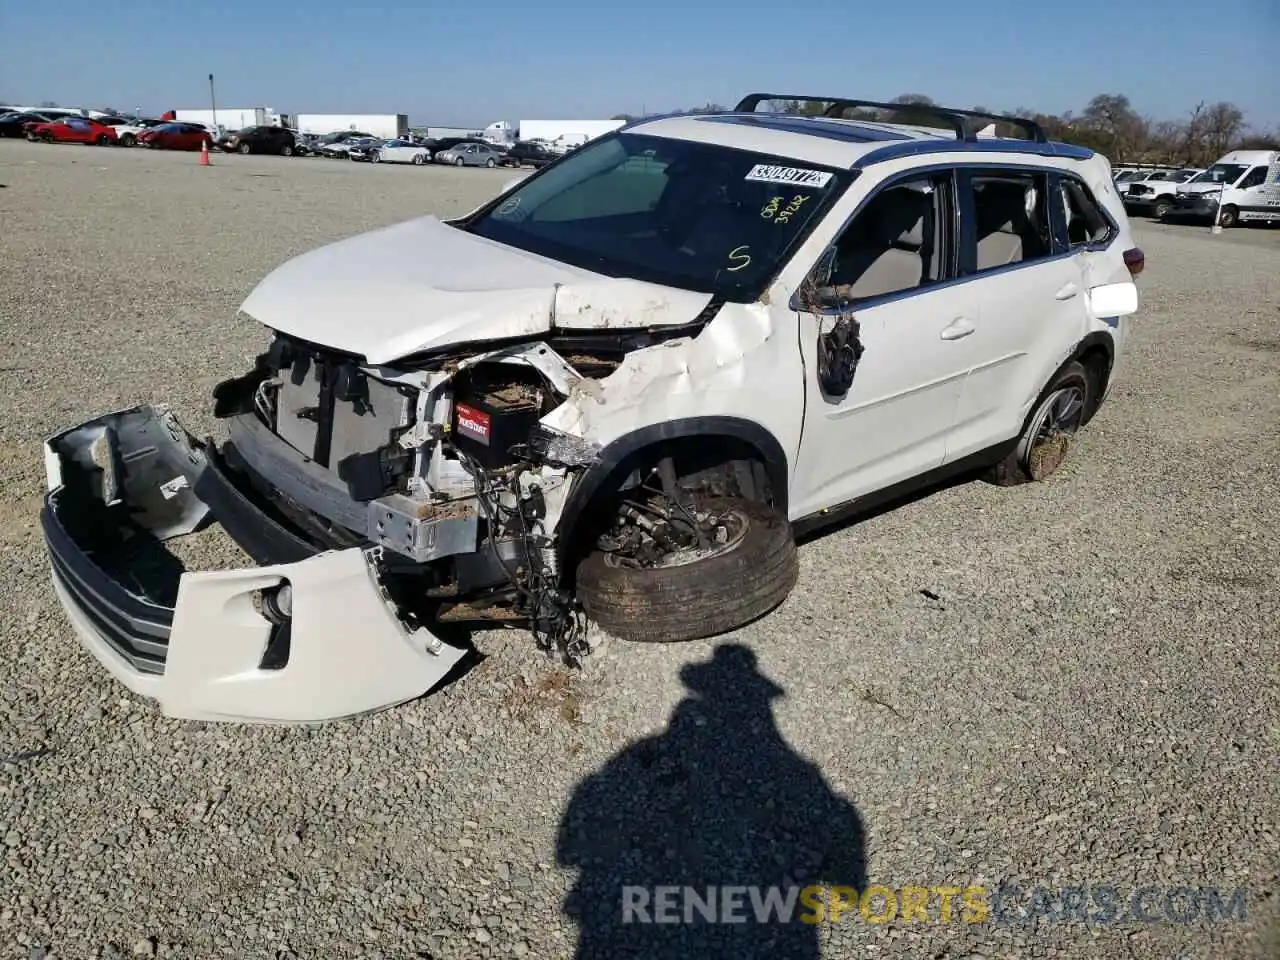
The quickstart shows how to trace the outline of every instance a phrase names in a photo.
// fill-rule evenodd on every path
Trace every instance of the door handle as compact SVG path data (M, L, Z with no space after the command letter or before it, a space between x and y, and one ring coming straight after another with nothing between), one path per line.
M943 341L950 341L957 340L970 335L976 331L976 328L970 321L963 317L957 317L952 323L941 331L940 336Z
M1076 296L1079 292L1079 287L1073 282L1069 282L1059 289L1055 295L1055 300L1062 301L1068 300Z

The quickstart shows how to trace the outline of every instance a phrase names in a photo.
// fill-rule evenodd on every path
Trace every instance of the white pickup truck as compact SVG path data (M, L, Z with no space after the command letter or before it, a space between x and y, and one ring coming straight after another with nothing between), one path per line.
M1199 168L1182 168L1175 170L1158 171L1145 178L1133 179L1117 185L1127 212L1149 215L1162 220L1173 207L1177 184L1187 182L1203 171Z

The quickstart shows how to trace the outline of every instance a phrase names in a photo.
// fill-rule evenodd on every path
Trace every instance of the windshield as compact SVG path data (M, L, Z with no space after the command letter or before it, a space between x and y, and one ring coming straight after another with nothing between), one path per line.
M1169 179L1175 182L1181 183L1187 181L1197 174L1196 169L1182 169L1170 175Z
M850 172L817 167L813 164L714 145L629 133L614 133L589 144L524 181L497 204L465 226L480 236L609 276L624 277L719 295L739 302L754 301L818 216L849 182Z
M1214 164L1191 182L1205 183L1210 182L1231 184L1240 178L1247 170L1247 166L1240 164Z

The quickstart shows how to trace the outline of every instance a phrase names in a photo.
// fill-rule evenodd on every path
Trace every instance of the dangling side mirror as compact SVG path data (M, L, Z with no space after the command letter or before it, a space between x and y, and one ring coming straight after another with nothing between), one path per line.
M799 290L797 301L805 310L816 313L835 305L837 299L831 281L836 264L836 248L828 247L821 255Z

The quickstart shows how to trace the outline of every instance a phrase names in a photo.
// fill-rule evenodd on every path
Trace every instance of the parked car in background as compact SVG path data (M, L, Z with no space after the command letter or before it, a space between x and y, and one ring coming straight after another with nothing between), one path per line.
M337 131L320 137L316 142L314 151L317 155L332 159L337 158L345 158L353 143L358 140L373 137L370 133L359 131Z
M495 168L505 155L492 144L481 142L470 142L457 145L434 155L434 161L459 166L485 166L491 168Z
M52 122L55 118L37 113L23 112L10 112L0 115L0 137L15 138L25 137L27 133L26 126Z
M161 149L199 151L204 146L212 148L214 140L208 130L200 124L177 122L171 122L158 125L139 134L137 138L138 143L147 147Z
M381 145L382 141L374 137L367 137L350 141L347 145L347 158L352 161L365 162L370 161L372 153Z
M295 152L295 137L291 130L281 127L266 125L246 127L218 141L218 146L228 152L236 152L246 155L253 153L292 156Z
M41 141L106 145L112 145L118 142L116 131L112 127L86 117L65 117L56 121L28 126L28 139Z
M1119 186L1127 212L1154 216L1163 219L1173 208L1177 184L1187 182L1204 171L1199 168L1184 168L1179 170L1158 172L1144 179L1130 181Z
M136 145L140 134L168 122L163 120L150 118L132 118L121 124L111 124L116 131L121 146L131 147Z
M501 165L519 168L525 166L540 167L557 159L557 154L541 143L530 141L518 141L505 152L499 161Z
M428 143L433 155L433 160L439 153L451 150L460 145L465 145L474 143L487 145L487 141L482 140L474 137L447 137L434 140Z
M431 151L427 146L405 140L386 140L367 148L367 157L371 162L402 163L421 165L430 163L432 155Z

